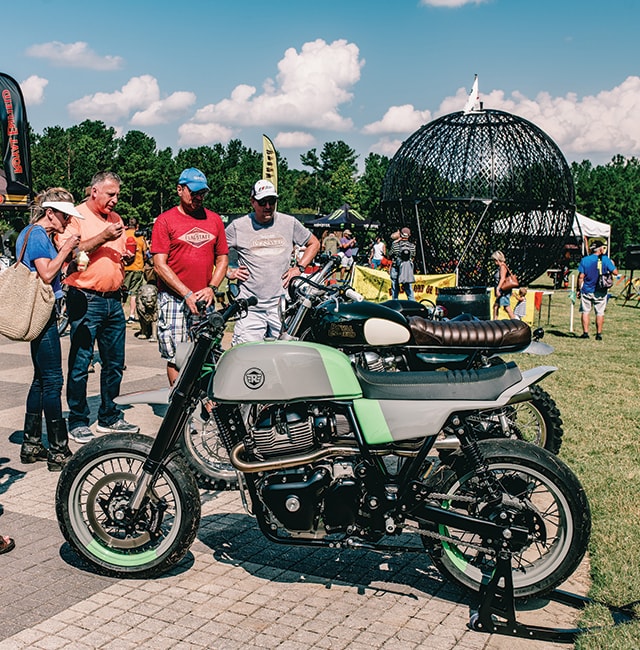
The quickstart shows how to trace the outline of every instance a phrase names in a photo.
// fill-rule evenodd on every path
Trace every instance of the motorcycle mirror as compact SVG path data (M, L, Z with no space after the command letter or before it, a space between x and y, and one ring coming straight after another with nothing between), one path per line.
M537 341L541 340L544 336L544 330L541 326L532 331L532 338L536 341Z

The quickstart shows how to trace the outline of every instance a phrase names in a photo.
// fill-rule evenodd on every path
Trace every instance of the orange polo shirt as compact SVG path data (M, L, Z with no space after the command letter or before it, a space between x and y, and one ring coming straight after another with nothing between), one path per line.
M124 230L122 234L117 240L108 241L89 254L90 260L86 270L73 273L64 280L66 284L82 289L89 289L102 292L116 291L122 286L124 278L124 266L121 258L126 252L126 234ZM81 241L85 241L101 233L109 223L118 223L123 221L116 212L112 212L104 218L91 212L86 202L76 206L79 213L86 218L82 220L72 216L65 230L58 238L61 243L71 235L79 233Z

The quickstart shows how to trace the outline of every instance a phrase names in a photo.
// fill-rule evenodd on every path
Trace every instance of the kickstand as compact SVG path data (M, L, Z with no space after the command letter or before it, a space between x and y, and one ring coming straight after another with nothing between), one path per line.
M480 605L477 612L473 612L468 626L473 630L496 634L564 643L573 643L579 635L594 628L554 628L523 624L516 621L515 602L511 564L511 556L507 551L498 555L494 572L491 578L480 590ZM589 604L597 602L591 599L560 590L555 590L547 597L551 600L578 609L583 609ZM615 625L629 622L638 618L633 608L639 603L638 601L619 607L598 603L608 608Z

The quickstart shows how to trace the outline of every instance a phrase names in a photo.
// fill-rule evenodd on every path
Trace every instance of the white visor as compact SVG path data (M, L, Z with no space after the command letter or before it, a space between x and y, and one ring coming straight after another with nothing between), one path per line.
M43 208L49 207L55 210L57 210L69 215L82 219L84 218L77 210L74 205L70 202L58 201L47 201L41 204Z

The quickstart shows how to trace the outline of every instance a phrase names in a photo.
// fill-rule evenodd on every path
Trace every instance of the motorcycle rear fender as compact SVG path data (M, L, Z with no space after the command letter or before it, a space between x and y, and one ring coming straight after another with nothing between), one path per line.
M558 369L551 366L542 366L522 372L522 379L505 390L496 401L480 400L473 401L465 400L378 400L362 398L354 400L354 410L365 439L371 445L384 444L437 435L441 430L451 415L471 411L494 409L528 399L530 386L540 381Z

